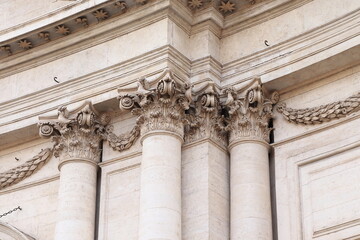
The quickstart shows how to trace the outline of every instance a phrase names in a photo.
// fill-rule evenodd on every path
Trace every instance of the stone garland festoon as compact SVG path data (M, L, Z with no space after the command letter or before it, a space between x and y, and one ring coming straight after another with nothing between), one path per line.
M278 104L277 109L278 112L281 113L288 122L297 124L308 125L320 124L326 122L336 119L342 118L350 114L360 110L360 93L356 93L342 101L339 101L311 108L297 109L287 108L285 103Z
M29 160L19 166L16 167L4 172L0 173L0 190L15 184L30 176L35 172L42 168L52 156L53 148L47 148L42 150L36 155Z
M52 155L58 157L63 154L63 159L75 156L90 159L97 159L100 153L100 140L106 140L115 151L123 151L129 149L142 134L160 126L165 130L176 132L188 143L207 138L211 139L225 148L228 144L228 136L230 132L230 139L235 137L234 132L240 136L257 137L268 143L269 132L272 130L268 127L268 121L272 116L272 106L276 101L276 94L270 99L266 99L259 102L263 94L260 81L254 81L247 92L245 97L239 97L240 93L233 89L227 89L223 92L226 99L222 104L220 98L221 91L210 81L195 89L188 84L177 79L172 72L166 70L151 89L149 81L143 78L139 80L136 91L129 92L119 89L119 106L121 110L131 110L134 115L138 115L135 125L130 132L119 136L114 133L112 125L107 125L110 121L109 114L99 114L88 101L82 107L70 114L64 106L59 108L57 118L41 120L39 124L41 137L51 138L54 143L54 147L42 151L24 164L0 174L0 190L4 188L19 182L32 174L46 163ZM162 119L167 119L165 124ZM227 116L223 115L226 110ZM175 98L169 96L177 95Z

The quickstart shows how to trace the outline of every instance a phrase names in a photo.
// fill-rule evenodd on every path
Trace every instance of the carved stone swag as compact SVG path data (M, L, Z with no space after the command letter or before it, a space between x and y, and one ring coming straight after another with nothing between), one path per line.
M269 134L272 129L268 127L269 120L272 116L272 106L278 99L278 95L274 94L271 99L265 99L259 78L253 81L247 86L238 90L231 88L222 91L212 82L206 82L195 88L182 80L169 70L166 70L157 77L151 80L142 78L138 81L136 87L126 88L119 88L119 106L121 110L128 110L137 117L135 125L130 132L117 136L113 131L113 126L109 124L111 116L107 113L99 113L90 102L86 102L78 108L70 112L63 106L59 108L57 116L49 117L40 117L39 128L40 136L53 139L54 147L43 150L30 160L21 165L0 174L0 189L4 188L16 183L29 176L44 165L53 155L61 159L74 158L85 158L97 162L101 153L100 142L105 139L115 151L123 151L129 149L140 136L155 130L174 132L187 143L191 143L204 139L209 139L224 148L235 139L241 137L255 138L265 142L269 142ZM245 96L240 95L245 92Z

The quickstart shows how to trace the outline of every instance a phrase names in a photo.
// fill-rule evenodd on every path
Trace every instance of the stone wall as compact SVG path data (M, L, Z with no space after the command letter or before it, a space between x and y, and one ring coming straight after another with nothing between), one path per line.
M355 240L360 236L359 221L359 131L358 93L360 89L359 2L354 0L236 0L228 2L199 0L200 5L193 7L196 1L164 0L105 1L100 0L54 1L35 0L31 5L16 1L5 1L0 4L5 13L0 17L0 139L0 215L18 207L22 208L0 217L0 239L7 232L20 239L57 240L79 236L85 240L140 239L279 239ZM57 28L64 25L70 32L62 35ZM32 44L24 48L24 40ZM270 210L270 188L272 205Z

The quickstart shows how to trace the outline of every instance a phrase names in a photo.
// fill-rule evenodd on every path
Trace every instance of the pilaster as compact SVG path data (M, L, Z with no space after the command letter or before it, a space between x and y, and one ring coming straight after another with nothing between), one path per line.
M222 113L222 108L220 104L220 89L212 82L207 82L194 89L193 88L194 102L186 116L186 124L185 128L186 132L185 137L185 143L188 144L206 139L210 140L218 145L222 148L226 149L227 143L227 134L224 129L225 123L225 119Z

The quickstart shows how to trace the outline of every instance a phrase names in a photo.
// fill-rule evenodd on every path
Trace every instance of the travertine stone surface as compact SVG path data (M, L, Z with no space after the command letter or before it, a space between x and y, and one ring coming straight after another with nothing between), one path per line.
M360 92L360 24L360 1L356 0L149 0L33 0L31 4L18 0L2 0L0 4L0 158L0 185L7 187L0 189L0 221L9 225L0 229L0 239L9 237L8 230L17 235L17 230L37 240L93 239L102 240L176 239L193 240L271 239L286 240L356 240L360 237L359 192L359 107L353 98L340 102ZM313 124L303 125L301 121L308 121L301 111L284 109L294 121L289 122L276 109L283 104L292 109L316 108L311 110ZM51 138L38 138L38 116L54 115L41 123L42 134ZM341 114L342 108L347 111L341 118L327 121L333 110ZM55 142L54 154L60 157L41 158ZM73 112L83 101L91 101L94 107L82 107ZM107 123L106 117L98 112L110 112L112 129ZM317 119L318 109L326 109L326 114ZM279 104L275 105L278 95L270 96L275 90L280 94ZM23 210L1 215L19 206Z
M185 112L188 108L192 99L190 86L182 81L169 70L166 70L151 81L144 78L140 79L134 92L129 89L119 89L119 106L122 111L131 110L134 115L139 115L136 122L140 127L141 131L142 153L140 199L139 226L139 239L143 240L158 239L182 239L181 228L181 146L183 142L185 117Z
M229 156L225 151L212 142L205 141L192 145L186 145L183 150L182 161L182 239L190 240L195 239L230 239L230 187Z
M182 239L181 230L181 141L178 136L171 133L151 133L143 139L143 150L142 155L141 178L140 204L139 235L139 239L144 240L157 239L178 240Z
M260 84L258 79L255 79L249 89L245 91L244 97L239 97L240 93L233 89L227 89L227 99L224 105L228 108L229 118L230 118L228 127L230 132L229 139L230 163L231 214L230 223L230 239L249 239L253 238L258 239L273 240L270 190L269 163L268 159L270 134L271 130L269 123L272 117L272 105L278 101L278 97L277 93L272 94L272 99L266 98L264 90Z
M2 222L0 222L0 238L4 240L34 240L34 238L22 232L9 224Z
M359 209L358 202L359 196L356 183L358 175L359 153L358 149L359 135L358 127L359 122L358 113L354 113L347 117L320 124L308 126L295 125L288 122L277 112L274 125L279 133L279 141L275 141L274 146L276 180L276 187L278 230L279 239L295 238L328 240L333 239L356 239L359 233L358 221L360 217L354 209ZM302 106L307 107L318 106L330 102L343 99L360 90L360 82L358 76L359 66L342 71L301 88L294 88L284 94L283 102L296 107ZM334 94L337 89L342 89Z
M101 133L105 131L105 126L110 120L104 115L99 114L90 102L85 102L79 107L69 112L65 106L60 107L56 117L40 117L39 130L40 135L47 138L51 137L54 142L54 155L60 158L59 164L60 176L60 183L58 199L57 219L54 240L69 239L79 239L90 240L94 239L95 227L97 164L99 162L101 153L100 149Z
M82 239L90 240L94 239L96 192L97 166L95 163L81 159L74 158L63 164L60 168L60 177L58 201L58 212L54 239L57 240L67 239L71 240Z
M231 239L261 239L272 240L271 210L268 155L268 147L266 144L257 142L249 143L241 143L236 145L230 149L231 163L231 175L230 179L231 193Z
M115 240L120 239L138 240L139 218L140 183L140 166L141 158L140 153L136 155L129 156L126 158L120 158L115 160L110 163L105 162L101 164L102 177L100 199L99 226L99 239Z

